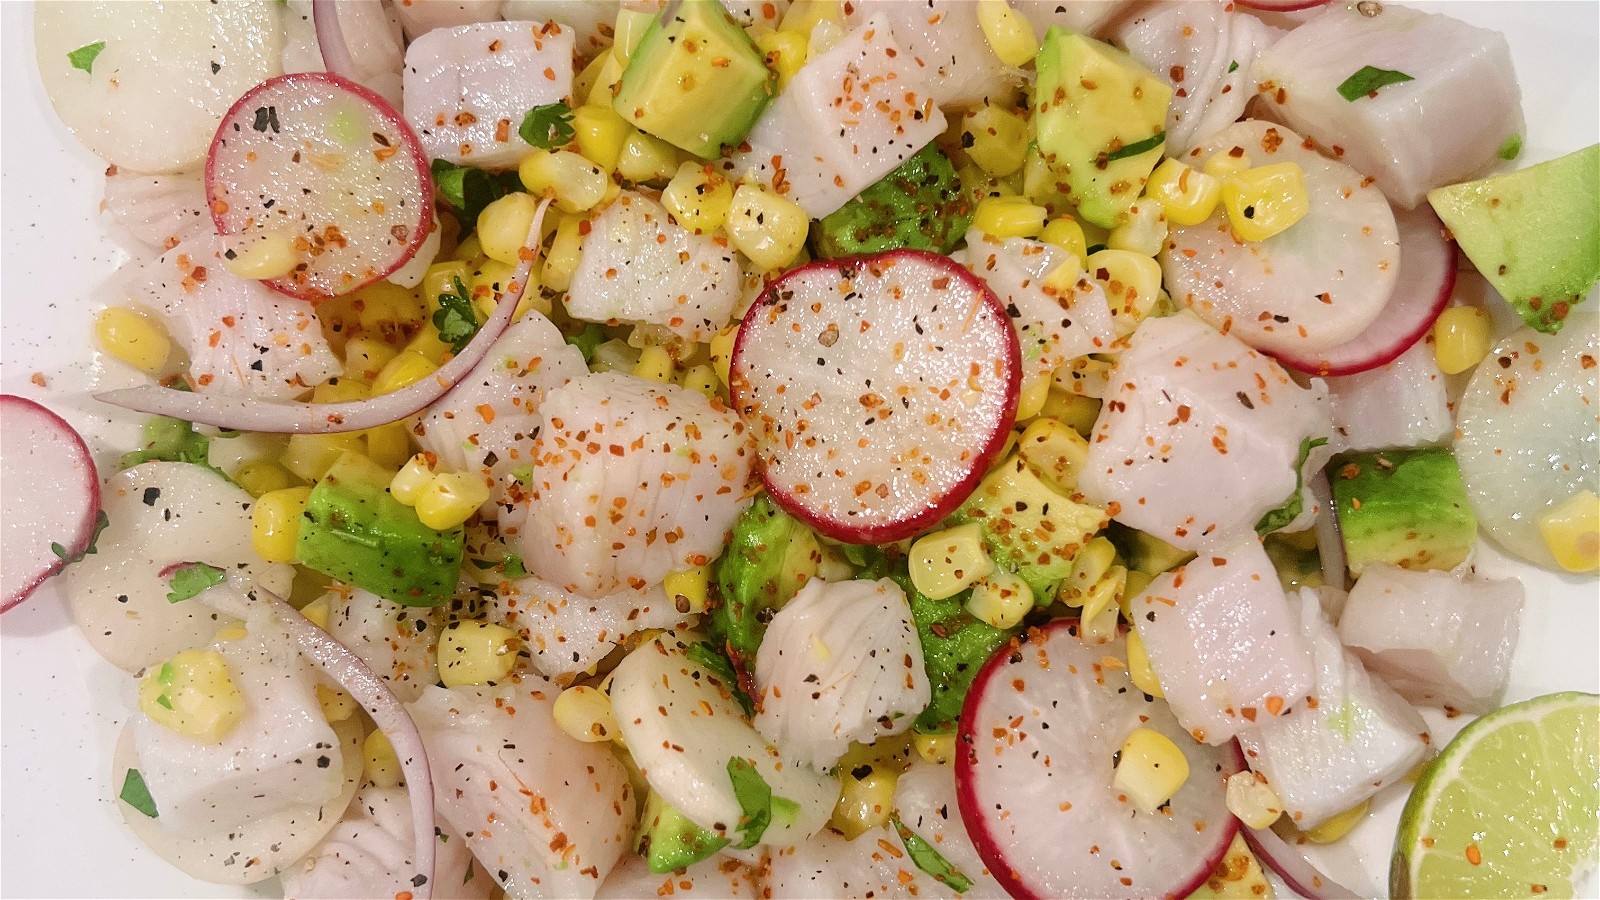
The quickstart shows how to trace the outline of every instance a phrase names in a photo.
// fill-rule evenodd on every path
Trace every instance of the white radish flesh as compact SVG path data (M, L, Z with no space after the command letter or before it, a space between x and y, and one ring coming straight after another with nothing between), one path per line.
M957 783L954 765L929 763L917 757L897 779L894 796L895 816L908 828L924 840L974 885L962 895L966 897L1006 897L1004 890L991 874L968 833L960 812Z
M1231 747L1211 747L1194 742L1162 703L1144 695L1127 678L1123 638L1090 648L1079 639L1075 620L1058 620L1031 632L1022 644L1002 647L984 666L965 702L957 743L956 773L960 814L988 869L1013 897L1185 897L1203 882L1226 851L1238 825L1224 802L1224 780L1239 767ZM1153 729L1170 739L1187 758L1190 775L1163 809L1153 814L1142 813L1113 783L1116 755L1136 728Z
M1217 328L1259 349L1304 358L1351 341L1378 318L1394 289L1399 268L1398 231L1385 196L1356 170L1321 155L1287 127L1246 119L1201 142L1182 159L1197 167L1214 154L1239 148L1256 167L1291 161L1302 168L1310 208L1304 218L1279 234L1262 241L1244 242L1235 236L1222 207L1200 225L1172 228L1160 258L1170 296Z
M595 900L636 900L653 897L672 897L678 900L761 900L760 878L764 871L717 854L673 872L662 874L651 872L643 854L625 853L600 887Z
M641 630L673 628L693 620L693 613L680 610L659 584L640 590L624 588L598 598L585 597L530 576L498 587L493 598L486 598L488 618L518 632L533 669L548 677L566 680L591 670L630 636Z
M744 317L733 354L730 389L735 407L754 432L765 464L762 475L769 492L784 507L829 537L855 543L882 543L907 537L945 516L970 494L1002 447L1014 419L1021 367L1017 338L1003 305L970 272L944 257L916 251L895 251L877 256L818 262L792 271L770 285Z
M1446 388L1446 380L1437 363L1432 342L1419 341L1391 362L1362 373L1328 378L1327 383L1333 425L1343 450L1369 450L1417 447L1448 442L1454 430Z
M1110 352L1115 336L1111 311L1103 287L1085 275L1071 253L1053 245L1024 238L996 239L974 229L968 232L965 263L998 297L1017 331L1025 374L1046 376L1065 365L1069 360L1093 353ZM1071 266L1072 277L1062 278L1062 266Z
M291 296L315 300L346 294L387 276L413 256L431 230L433 187L428 160L411 129L387 101L358 84L324 73L297 73L262 82L236 101L219 126L206 161L207 197L217 229L241 252L262 240L288 240L293 250L293 268L284 276L268 280L268 285Z
M117 167L148 174L174 173L198 167L225 112L238 97L257 83L279 74L283 41L281 5L273 0L242 0L220 4L95 2L45 3L34 10L34 36L39 74L56 113L79 140ZM68 54L103 44L86 72L72 63Z
M5 546L4 563L0 573L0 612L25 600L43 581L62 570L68 560L84 555L94 542L101 511L100 483L96 468L82 437L64 420L37 402L13 395L0 395L0 482L5 485L4 499L0 503L0 542Z

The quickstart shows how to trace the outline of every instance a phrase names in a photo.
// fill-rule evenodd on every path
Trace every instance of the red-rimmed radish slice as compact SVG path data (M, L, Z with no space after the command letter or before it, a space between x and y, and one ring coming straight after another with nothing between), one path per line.
M359 74L339 19L338 0L312 0L313 20L318 47L328 72L333 75L354 81Z
M1013 897L1186 897L1203 883L1226 853L1239 825L1225 805L1225 778L1244 767L1235 745L1209 746L1196 743L1179 725L1166 706L1134 687L1125 670L1125 639L1120 635L1107 645L1087 646L1076 636L1076 620L1058 620L997 651L979 672L962 710L955 760L958 802L963 821L988 869ZM1141 812L1113 785L1115 758L1129 734L1139 727L1154 729L1173 741L1187 758L1190 775L1165 808L1152 815Z
M1314 8L1327 4L1331 0L1237 0L1238 5L1249 8L1269 12L1291 12Z
M1265 866L1280 877L1292 891L1308 900L1357 900L1361 895L1344 886L1319 870L1301 853L1270 828L1260 829L1241 827L1240 831L1251 849Z
M873 256L820 261L793 270L769 285L743 318L731 361L732 404L755 434L764 464L763 481L776 502L827 536L849 543L879 543L903 539L946 515L969 495L1002 447L1013 422L1020 379L1020 352L1015 331L996 296L967 270L942 255L902 249Z
M520 259L497 303L496 311L479 329L465 348L431 375L397 391L364 400L333 403L300 403L178 391L151 384L95 394L97 400L132 410L240 431L275 433L325 434L358 431L397 421L426 409L467 376L511 324L514 312L532 277L532 268L539 257L539 236L543 218L551 201L547 198L537 209Z
M1412 211L1394 210L1400 245L1398 272L1393 292L1378 318L1354 339L1316 355L1276 352L1277 359L1294 369L1321 376L1349 375L1373 369L1393 361L1423 337L1448 303L1455 285L1457 263L1455 243L1447 237L1443 224L1425 204Z
M410 126L388 102L368 88L327 72L304 72L271 78L249 91L228 111L216 133L206 163L207 198L218 233L231 236L244 253L258 241L285 242L295 256L294 268L284 276L266 280L275 289L302 299L317 300L345 294L389 275L416 254L431 229L433 186L428 160Z
M0 505L0 541L4 547L4 565L0 569L0 612L25 600L44 580L61 571L68 561L84 555L94 539L101 509L99 480L91 455L79 434L58 415L32 400L12 395L0 395L0 484L4 485L3 501Z

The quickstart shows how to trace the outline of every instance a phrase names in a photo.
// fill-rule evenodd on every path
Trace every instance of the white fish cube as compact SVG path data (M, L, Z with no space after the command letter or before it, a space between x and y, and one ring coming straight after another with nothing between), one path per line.
M571 99L574 39L572 30L553 23L522 21L483 23L436 29L421 35L407 48L403 76L405 118L416 131L429 157L482 168L512 167L532 149L517 133L525 115L531 108Z
M1499 580L1427 570L1414 571L1386 565L1368 566L1353 588L1339 622L1340 639L1412 704L1450 707L1472 713L1484 713L1494 708L1508 681L1523 599L1523 584L1515 579Z
M929 89L937 106L966 108L981 105L986 98L1006 92L1013 77L991 48L980 27L977 15L979 4L970 0L902 0L888 3L876 2L846 4L848 28L861 24L870 16L880 16L888 21L900 46L928 73Z
M1446 393L1445 377L1438 366L1431 341L1420 341L1388 364L1361 373L1327 378L1332 420L1343 449L1358 450L1405 448L1440 444L1451 438L1454 426Z
M572 676L590 670L629 636L641 630L674 627L694 618L678 611L673 600L658 583L639 591L628 587L597 598L586 597L533 577L511 581L509 591L502 586L488 602L488 618L519 632L533 668L548 677Z
M997 239L974 229L967 234L966 265L997 295L1018 333L1025 373L1048 375L1076 357L1108 351L1116 337L1109 306L1103 287L1080 270L1081 263L1070 252L1050 244L1024 238ZM1052 276L1068 264L1077 273L1060 286Z

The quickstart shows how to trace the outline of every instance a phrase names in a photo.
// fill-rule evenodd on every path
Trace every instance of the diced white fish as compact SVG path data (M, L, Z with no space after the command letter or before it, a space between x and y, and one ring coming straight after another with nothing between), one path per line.
M413 40L432 30L486 22L493 22L501 19L501 0L394 0L393 7L408 40Z
M1446 707L1480 715L1495 708L1508 682L1512 657L1517 642L1524 591L1521 581L1492 579L1465 573L1405 569L1381 564L1367 566L1351 591L1338 627L1340 640L1359 655L1369 668L1413 704Z
M973 898L987 897L1004 898L1008 896L989 871L967 831L958 806L954 765L933 764L916 757L897 780L894 797L896 817L926 842L973 884L962 896Z
M357 81L380 95L398 110L400 105L405 46L400 18L388 3L336 3L335 9ZM326 71L327 67L319 43L313 18L311 0L287 0L284 7L285 39L282 58L285 73Z
M86 641L109 663L131 673L164 660L183 649L206 645L221 626L229 621L202 604L168 602L169 584L162 574L168 567L185 562L200 562L248 575L261 588L287 596L295 573L292 565L262 561L251 548L251 496L218 474L195 464L151 461L113 474L101 489L101 500L109 524L99 537L97 552L68 567L63 574L70 611Z
M675 872L660 874L651 872L645 857L636 853L626 853L602 885L595 900L637 900L641 898L672 897L682 900L757 900L761 897L760 886L761 877L756 869L737 860L720 855L714 855Z
M1165 154L1178 158L1200 140L1238 120L1255 91L1251 71L1255 59L1274 40L1273 30L1259 19L1236 10L1234 4L1226 0L1168 0L1143 7L1113 29L1111 37L1152 73L1167 80L1175 92L1167 113Z
M727 324L741 296L742 277L737 255L722 238L699 234L677 224L660 204L643 194L625 192L590 221L588 233L581 239L579 260L564 303L569 315L586 321L659 325L686 339L706 342Z
M1409 210L1422 202L1429 189L1470 179L1492 168L1505 141L1525 135L1520 93L1505 36L1446 16L1391 4L1377 5L1377 12L1351 3L1328 4L1320 15L1290 32L1259 59L1251 79L1260 86L1260 114L1285 122L1357 170L1372 177L1390 201ZM1405 74L1406 79L1347 100L1339 89L1366 67Z
M688 657L688 640L668 632L643 645L625 657L611 675L610 697L622 737L651 788L693 823L739 844L748 836L740 825L744 814L729 771L733 759L743 760L767 783L775 797L785 797L796 805L793 815L774 816L759 837L760 843L780 848L800 843L822 830L838 798L838 781L804 766L785 763L779 750L760 735L736 703L730 687Z
M438 257L442 238L441 226L436 213L428 234L413 256L398 268L387 276L386 281L408 288L416 288L423 280L427 271Z
M404 113L429 157L482 168L513 167L533 148L517 134L524 117L532 107L571 100L574 31L543 19L535 21L490 22L435 29L420 36L406 49L404 72Z
M1298 619L1258 538L1253 535L1229 547L1205 552L1184 566L1157 577L1130 605L1132 619L1173 714L1197 741L1219 745L1241 731L1283 715L1313 690L1315 671L1311 647L1298 628Z
M226 268L221 239L209 233L178 244L158 258L136 269L128 285L128 297L158 314L174 342L188 353L190 378L197 392L292 400L327 378L342 374L342 365L329 347L311 303L281 294L255 280L240 278Z
M865 188L882 178L944 131L946 122L934 99L934 76L905 50L884 13L874 9L873 16L824 53L808 60L783 91L764 111L743 143L749 146L728 160L735 177L760 183L798 204L815 220L836 211Z
M501 17L510 21L554 21L574 30L576 52L584 58L593 59L612 45L614 23L621 8L652 13L658 12L665 6L665 0L555 0L504 0L501 6Z
M536 311L529 311L501 335L489 352L468 375L422 414L411 430L422 448L437 455L441 469L481 473L491 492L480 512L493 519L503 510L514 507L523 492L517 481L518 473L532 466L532 450L541 426L540 405L547 393L588 372L581 351L567 343L551 320Z
M966 0L904 0L888 3L870 2L846 3L846 28L853 28L866 22L870 16L878 16L888 22L901 49L920 65L928 80L930 94L940 108L971 108L982 104L985 99L1008 92L1012 88L1015 77L994 53L980 27L977 12L980 4Z
M831 830L825 830L801 844L773 851L765 884L773 900L831 900L843 897L901 898L947 898L957 896L953 891L919 869L906 854L897 834L890 825L884 823L850 840Z
M1263 776L1284 803L1284 809L1298 829L1308 830L1371 797L1384 787L1400 779L1429 754L1431 741L1427 725L1416 710L1380 679L1369 674L1355 654L1341 646L1337 633L1322 615L1315 593L1303 590L1289 601L1295 605L1299 631L1315 659L1316 676L1310 695L1280 717L1261 721L1237 735L1250 769Z
M1063 367L1068 360L1094 353L1111 352L1115 336L1112 315L1103 287L1080 270L1082 262L1067 251L1050 244L1025 238L996 239L975 229L968 231L965 264L996 294L1016 328L1022 353L1024 374L1046 375ZM1070 277L1063 277L1063 266L1070 266Z
M1332 422L1343 449L1358 450L1405 448L1440 444L1450 440L1454 429L1444 376L1437 364L1432 341L1424 338L1390 363L1363 373L1326 378Z
M1310 446L1332 435L1325 388L1319 378L1300 388L1275 361L1253 350L1233 336L1220 334L1189 312L1143 321L1111 372L1111 386L1089 442L1089 454L1078 487L1096 505L1116 504L1113 518L1188 551L1224 546L1252 533L1263 516L1300 494L1302 515L1314 505L1302 477L1321 468L1331 450L1326 445Z
M786 759L823 771L835 765L853 742L871 744L884 735L904 733L929 702L931 693L917 630L904 592L893 580L828 582L813 578L772 617L757 654L754 673L758 710L755 728L783 752Z
M555 723L552 711L559 688L541 678L527 675L493 687L427 688L421 698L407 706L427 746L438 814L463 836L479 862L511 897L591 898L626 849L634 828L635 802L625 769L614 756L564 735Z
M1037 36L1042 38L1049 27L1055 26L1096 37L1104 37L1122 14L1137 6L1141 0L1012 0L1011 6L1032 23Z
M361 589L341 585L324 595L327 606L327 632L355 654L386 683L392 693L404 703L418 699L425 687L437 681L435 650L441 630L439 611L435 608L401 605Z
M122 227L136 242L162 253L182 242L215 232L202 181L198 176L185 174L148 176L113 168L107 170L102 208L103 219Z
M629 636L643 630L676 627L685 624L695 616L679 609L658 583L641 590L626 588L592 599L530 576L501 586L487 602L486 611L489 619L519 632L533 669L548 677L561 681L591 670Z
M756 449L747 429L732 412L695 391L609 371L577 378L547 395L542 407L546 423L535 445L527 511L518 537L527 571L568 591L599 598L628 586L638 591L658 583L672 571L703 565L720 555L729 529L750 500L746 490Z

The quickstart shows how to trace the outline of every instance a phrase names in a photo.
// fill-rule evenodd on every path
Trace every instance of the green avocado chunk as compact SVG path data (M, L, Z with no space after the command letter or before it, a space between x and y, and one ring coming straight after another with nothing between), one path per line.
M817 222L812 231L812 249L817 258L830 258L908 248L948 253L961 241L972 219L974 205L948 157L931 143L879 181L871 185L844 206Z
M780 509L770 497L762 492L735 523L727 549L717 564L716 581L721 603L711 614L711 631L737 666L750 667L772 616L819 570L823 552L812 529Z
M1529 168L1429 191L1428 200L1467 257L1499 293L1516 308L1526 324L1544 333L1558 333L1572 307L1584 300L1600 277L1600 148L1598 144Z
M1329 469L1338 519L1350 573L1358 577L1369 564L1385 563L1409 569L1451 570L1467 558L1476 541L1477 525L1455 457L1447 448L1429 448L1351 454L1335 458Z
M665 874L685 868L710 856L730 844L729 840L695 824L651 790L648 794L640 823L640 848L652 873Z
M460 576L465 537L463 527L438 532L422 524L415 511L389 495L390 473L359 454L345 452L309 495L296 546L300 563L311 569L406 606L438 606L451 598Z
M682 0L677 10L656 19L646 30L630 58L612 105L615 111L639 129L700 157L717 158L723 145L737 145L746 136L776 91L776 79L766 66L765 57L742 28L737 25L717 0Z
M965 608L971 589L941 600L933 600L920 593L905 574L895 574L892 578L905 592L916 627L931 688L931 703L915 718L914 727L924 733L947 733L955 730L964 701L980 668L996 650L1019 632L1021 628L997 629L973 617Z

